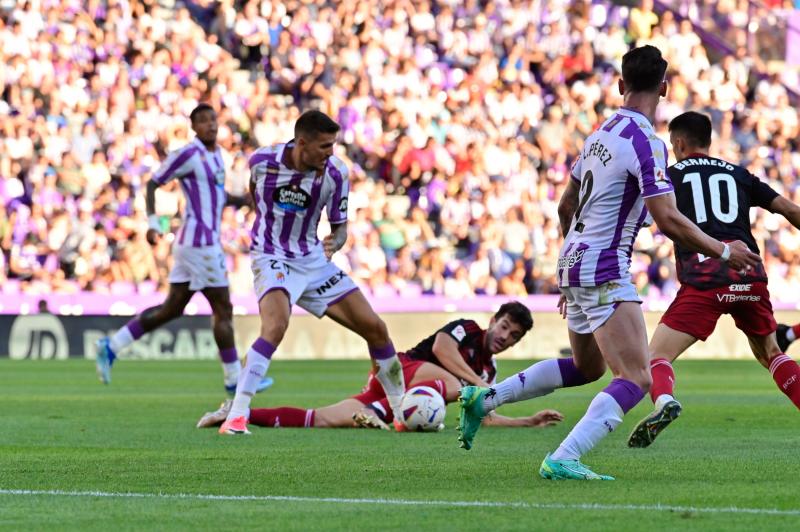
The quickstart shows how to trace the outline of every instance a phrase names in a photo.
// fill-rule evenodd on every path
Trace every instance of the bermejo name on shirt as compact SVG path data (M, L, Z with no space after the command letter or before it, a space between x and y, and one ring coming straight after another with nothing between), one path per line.
M733 171L735 169L731 164L719 159L699 158L687 158L675 164L674 168L678 170L682 170L688 166L701 165L719 166L729 171Z

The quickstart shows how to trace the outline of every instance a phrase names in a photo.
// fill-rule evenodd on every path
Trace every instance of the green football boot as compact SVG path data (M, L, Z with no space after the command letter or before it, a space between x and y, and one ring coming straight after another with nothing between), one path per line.
M555 460L551 458L550 454L547 454L542 463L539 472L540 476L545 479L554 480L615 480L612 476L598 474L592 471L578 460Z
M483 407L483 400L492 389L475 386L466 386L460 390L459 400L460 406L460 414L458 428L459 434L458 439L461 443L461 447L467 450L471 449L475 435L480 427L483 419L487 414Z

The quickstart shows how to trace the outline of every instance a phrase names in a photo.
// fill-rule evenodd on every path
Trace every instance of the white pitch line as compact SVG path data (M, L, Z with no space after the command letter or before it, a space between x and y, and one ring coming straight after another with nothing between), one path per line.
M191 500L244 501L301 502L401 506L420 506L541 509L629 511L661 511L685 513L746 514L788 516L800 516L800 509L791 509L787 510L764 508L714 507L700 507L656 504L652 505L580 503L573 504L563 503L553 503L486 501L411 500L401 499L317 497L265 495L243 495L146 493L124 492L41 490L0 489L0 495L29 496L103 497L110 498L176 499Z

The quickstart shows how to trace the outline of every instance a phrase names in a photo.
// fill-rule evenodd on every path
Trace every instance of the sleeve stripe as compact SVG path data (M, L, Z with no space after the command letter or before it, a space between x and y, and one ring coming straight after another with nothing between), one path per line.
M161 185L170 177L193 155L199 150L195 147L188 148L171 163L163 173L154 175L153 180Z
M276 162L276 154L272 153L261 153L255 152L251 157L249 161L249 166L251 169L262 162L267 161L274 163Z

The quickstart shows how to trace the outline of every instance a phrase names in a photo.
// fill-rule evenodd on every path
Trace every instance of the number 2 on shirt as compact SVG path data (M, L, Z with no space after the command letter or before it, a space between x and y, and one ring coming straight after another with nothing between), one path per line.
M587 170L584 175L581 184L579 196L579 203L575 213L575 221L576 219L575 229L578 233L582 232L585 226L580 220L581 213L591 194L593 185L593 175L591 170Z

